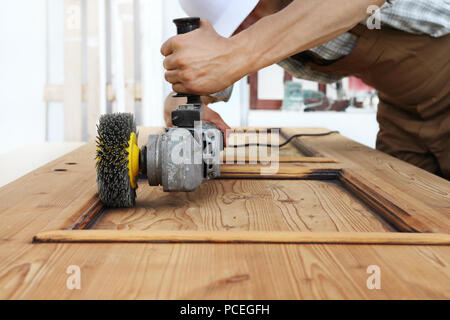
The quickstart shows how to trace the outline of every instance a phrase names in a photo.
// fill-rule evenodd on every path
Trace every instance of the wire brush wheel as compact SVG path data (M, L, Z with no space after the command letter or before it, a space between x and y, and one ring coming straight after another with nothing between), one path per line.
M98 194L100 199L107 207L131 207L135 205L136 193L137 184L133 189L131 184L129 172L129 153L127 149L131 140L130 136L136 135L136 125L132 114L128 113L115 113L111 114L102 115L97 126L97 164L96 162Z

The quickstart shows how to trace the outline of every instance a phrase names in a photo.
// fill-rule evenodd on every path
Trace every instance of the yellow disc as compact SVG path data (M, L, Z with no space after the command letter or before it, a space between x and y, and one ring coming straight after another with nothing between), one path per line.
M126 150L128 153L128 173L131 187L134 189L137 187L137 178L139 171L139 155L140 151L137 144L137 137L135 133L131 132L129 141L128 142L128 148L127 146Z

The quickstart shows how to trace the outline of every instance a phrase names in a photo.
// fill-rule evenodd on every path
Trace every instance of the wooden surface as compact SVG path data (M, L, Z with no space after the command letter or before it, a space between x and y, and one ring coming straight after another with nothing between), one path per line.
M57 298L76 298L239 299L385 299L450 298L450 246L406 245L281 244L125 243L32 243L33 236L45 231L62 229L76 223L76 219L96 205L94 160L96 147L91 143L36 170L0 189L0 298ZM158 188L140 186L139 207L122 212L108 211L94 226L109 226L108 232L121 227L130 231L148 228L158 230L198 230L227 232L227 226L237 230L272 231L339 232L343 231L387 233L403 225L419 231L449 234L450 183L396 159L365 147L338 135L324 137L296 139L297 143L325 157L335 159L337 163L301 163L305 167L310 166L341 170L341 182L304 180L215 180L201 186L203 194L162 194ZM81 290L68 290L66 268L75 264L81 269ZM366 271L370 265L379 265L381 272L381 290L369 290L366 285L369 275ZM283 129L285 134L326 130L316 129ZM140 129L141 144L147 134L158 129ZM395 220L402 220L396 224L385 221L388 214ZM358 200L353 192L367 195ZM145 219L134 219L145 213Z
M394 230L375 215L369 208L346 192L340 185L330 181L260 180L220 180L203 184L192 193L164 193L161 187L153 187L143 184L139 187L136 207L132 209L107 209L92 228L96 229L169 230L188 230L293 231L353 231L357 232L372 231L384 232Z
M396 223L400 228L406 224L412 227L412 231L429 232L439 232L448 233L450 229L450 183L444 179L440 178L397 159L344 138L338 135L332 135L326 138L303 137L294 139L293 143L302 149L311 149L315 142L321 141L317 148L322 155L327 157L338 158L343 169L341 181L347 184L351 183L355 186L351 189L359 194L365 193L367 199L376 193L378 197L370 199L370 203L383 209L389 209L398 213L395 217L389 218L389 214L385 215L392 223ZM299 131L299 129L287 128L282 130L282 134L289 136Z

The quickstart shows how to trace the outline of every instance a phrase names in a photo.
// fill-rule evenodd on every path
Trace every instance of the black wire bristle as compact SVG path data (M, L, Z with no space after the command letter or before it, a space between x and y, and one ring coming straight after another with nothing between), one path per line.
M136 126L132 114L128 113L115 113L111 114L102 115L97 126L97 162L96 166L97 174L97 183L100 200L108 207L131 207L135 205L136 191L131 186L127 168L128 162L127 158L128 154L126 150L131 132L136 132Z

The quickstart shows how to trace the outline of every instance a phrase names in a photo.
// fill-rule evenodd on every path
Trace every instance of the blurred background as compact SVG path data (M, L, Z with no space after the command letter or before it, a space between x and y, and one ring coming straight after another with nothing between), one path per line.
M54 144L65 150L62 146L74 147L85 141L95 139L96 123L101 113L125 111L135 113L138 125L153 126L163 126L163 100L172 89L164 79L160 46L168 38L177 33L171 19L186 16L176 0L0 0L0 157L14 150L31 150ZM377 96L375 91L354 78L347 79L332 85L326 85L294 79L275 64L235 83L232 99L227 103L219 103L212 105L230 126L288 126L327 127L371 147L375 147L375 139L378 128L376 117Z

